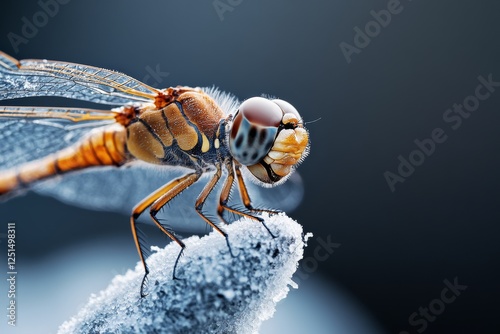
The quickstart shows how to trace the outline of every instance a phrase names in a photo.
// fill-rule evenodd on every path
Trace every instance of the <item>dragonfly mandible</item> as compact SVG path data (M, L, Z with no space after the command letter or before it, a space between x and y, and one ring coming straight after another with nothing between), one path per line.
M228 212L258 220L267 228L259 213L277 213L273 210L255 207L251 202L246 177L260 186L271 187L284 183L293 173L295 168L307 156L309 149L309 135L297 110L285 100L260 97L250 98L241 103L233 96L213 88L194 88L183 86L156 89L122 73L95 67L65 62L41 60L17 60L0 51L0 100L40 96L51 96L83 100L95 103L119 106L111 109L24 107L10 106L0 107L0 138L4 143L0 153L9 157L0 161L0 194L3 198L20 193L43 181L60 175L83 174L87 171L110 169L127 170L151 166L160 173L164 170L184 172L150 193L133 208L130 221L134 241L145 271L141 287L141 296L145 296L144 287L149 270L146 261L144 247L138 234L137 221L140 215L149 208L150 217L158 228L181 247L175 263L173 275L185 245L167 225L160 222L157 215L161 208L202 178L207 181L193 201L195 212L211 227L225 237L229 248L228 234L204 210L205 201L223 179L216 205L217 218L220 222L227 223L223 213ZM235 182L245 209L238 208L228 203ZM38 141L35 148L30 140L36 137Z

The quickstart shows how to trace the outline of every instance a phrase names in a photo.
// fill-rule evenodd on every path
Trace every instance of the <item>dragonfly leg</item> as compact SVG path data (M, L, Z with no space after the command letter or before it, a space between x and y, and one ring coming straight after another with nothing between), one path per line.
M265 212L271 215L278 214L282 212L283 211L278 210L258 208L254 208L251 203L251 200L241 172L240 166L236 164L235 168L236 176L238 180L238 182L240 193L241 198L243 203L247 209L253 212L261 212L259 213Z
M270 235L274 238L276 237L270 230L265 223L264 219L260 217L255 216L246 212L233 208L227 205L235 177L235 173L234 168L231 162L227 164L228 176L223 186L220 198L217 212L221 217L224 210L259 221L266 229ZM236 175L238 178L240 193L243 203L248 210L256 212L267 212L271 214L279 213L271 210L257 210L252 207L249 195L238 167L236 167Z
M161 209L166 204L199 179L202 173L201 171L196 171L198 172L191 173L175 180L168 184L174 184L172 188L167 191L161 196L151 205L150 209L150 213L151 217L158 228L181 247L181 250L178 255L175 262L172 275L173 279L178 279L175 274L178 262L182 255L185 247L185 245L182 241L177 238L173 232L163 226L156 217L156 215Z
M195 208L197 212L203 220L215 230L225 237L227 246L232 257L235 257L230 246L228 238L228 234L219 227L208 218L203 212L203 207L207 198L216 185L220 179L222 174L222 170L220 165L216 165L217 169L214 175L210 181L206 185L203 190L198 197L196 201Z
M199 179L202 173L196 172L185 175L174 180L152 193L137 205L133 210L131 217L131 225L133 237L139 254L140 259L143 264L145 270L145 274L142 281L140 291L141 297L145 297L144 289L147 279L149 273L149 269L145 260L143 246L138 236L137 224L137 220L142 213L150 206L150 213L155 223L161 230L181 247L181 251L178 256L174 268L174 279L175 277L175 268L185 246L183 242L176 237L173 233L160 224L157 218L155 217L157 213L165 204Z

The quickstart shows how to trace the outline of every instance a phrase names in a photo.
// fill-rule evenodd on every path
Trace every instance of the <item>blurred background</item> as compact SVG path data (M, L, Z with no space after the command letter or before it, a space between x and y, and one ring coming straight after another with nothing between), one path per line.
M305 187L305 198L296 210L288 213L314 235L296 278L300 286L277 308L276 317L263 326L264 332L365 333L499 333L498 315L500 242L499 177L500 70L498 41L500 4L496 1L479 2L387 0L365 1L262 1L228 0L199 2L191 1L103 1L59 0L58 6L46 7L54 1L3 1L0 16L0 49L17 58L44 58L74 62L119 70L159 88L173 85L217 86L243 99L267 92L293 103L306 121L321 120L307 125L311 140L311 154L299 168ZM90 293L104 288L112 277L138 262L126 215L86 210L69 206L47 197L31 194L0 204L1 233L5 234L7 222L15 220L19 278L18 334L26 328L53 332L85 303ZM29 103L75 106L73 101L35 99ZM0 300L5 311L7 286L2 278ZM22 31L27 22L39 24L35 31ZM415 141L428 144L424 150ZM29 102L10 101L21 106ZM4 316L0 328L7 328Z

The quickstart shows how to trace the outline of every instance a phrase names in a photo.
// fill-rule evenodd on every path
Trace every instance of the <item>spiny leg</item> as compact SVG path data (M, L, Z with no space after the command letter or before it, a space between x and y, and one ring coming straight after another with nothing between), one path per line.
M235 176L233 170L232 163L226 163L226 168L228 171L228 175L224 183L220 194L219 203L217 207L217 212L221 220L228 224L228 222L224 219L223 214L224 210L226 209L231 212L245 216L245 214L233 209L228 207L227 204L230 196L234 181ZM250 217L253 218L255 217Z
M279 210L265 209L261 209L255 208L252 206L250 197L242 175L241 170L239 165L236 165L235 168L236 175L238 182L240 193L241 198L244 205L247 209L253 212L261 212L259 213L265 212L271 215L277 214L283 212Z
M166 203L196 181L200 177L201 173L191 173L173 180L164 186L158 189L140 202L133 210L131 217L131 225L133 237L139 254L140 259L145 269L145 274L141 283L140 293L142 298L145 296L144 292L144 288L147 276L149 273L149 269L146 263L143 250L138 236L137 225L136 221L139 217L147 208L151 206L151 210L153 210L153 205L156 209L159 206L158 210ZM158 227L181 247L181 251L176 261L176 265L185 246L180 240L162 226L161 226L152 213L153 220ZM164 203L161 206L160 203Z
M181 250L178 255L174 264L173 273L173 279L178 279L175 274L178 262L183 253L185 246L185 244L181 241L170 231L163 226L156 217L156 214L160 211L162 207L188 187L197 181L201 177L201 172L196 172L187 175L177 180L183 179L171 189L165 193L152 204L150 208L150 215L154 222L159 228L163 232L168 236L174 241L181 246Z
M221 193L218 207L217 212L221 218L224 209L236 214L250 218L259 221L266 229L270 235L274 238L276 237L270 230L265 223L263 218L254 216L254 215L238 210L227 205L231 190L233 186L235 175L233 162L229 162L225 165L228 171L228 176L225 182ZM271 214L279 213L271 210L257 210L252 207L248 191L244 183L240 172L237 165L236 168L236 175L238 178L240 193L242 201L246 208L252 211L263 212L267 212Z
M214 175L210 181L206 185L203 190L198 197L196 201L195 208L200 217L215 230L225 237L227 246L232 257L234 257L228 238L228 234L211 221L208 217L206 217L202 210L206 200L209 195L216 185L220 179L222 174L222 170L219 164L216 167L217 169Z

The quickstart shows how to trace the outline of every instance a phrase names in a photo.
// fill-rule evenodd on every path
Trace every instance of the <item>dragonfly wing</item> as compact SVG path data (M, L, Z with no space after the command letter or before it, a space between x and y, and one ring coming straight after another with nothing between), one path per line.
M52 196L68 204L96 210L111 211L130 215L133 207L154 190L191 170L179 168L151 166L142 162L134 162L133 164L119 168L106 167L67 175L58 179L41 182L33 188L40 194ZM207 226L194 209L196 199L212 174L206 173L201 179L178 196L158 214L159 219L178 232L195 232L202 233L207 230ZM256 207L279 209L286 211L293 210L300 202L303 196L303 187L301 177L297 174L284 184L274 188L263 188L248 182L248 186L251 198ZM207 199L204 210L210 218L216 217L216 207L221 184L217 188ZM235 189L230 203L242 207ZM146 212L140 221L149 222L149 216Z
M121 105L133 102L151 102L159 91L122 73L95 67L65 62L41 60L23 60L19 61L0 51L0 100L37 96L54 96L84 100L104 104Z
M114 123L114 120L108 120L85 122L75 124L63 118L25 118L32 116L61 113L60 114L69 117L68 109L58 108L11 107L0 107L0 170L7 169L19 165L23 163L41 158L64 148L72 144L80 139L88 132L96 127ZM89 115L90 111L87 109L71 109L71 114L76 117ZM14 114L22 114L26 116L20 118L16 116L11 116ZM106 111L100 111L104 118Z

